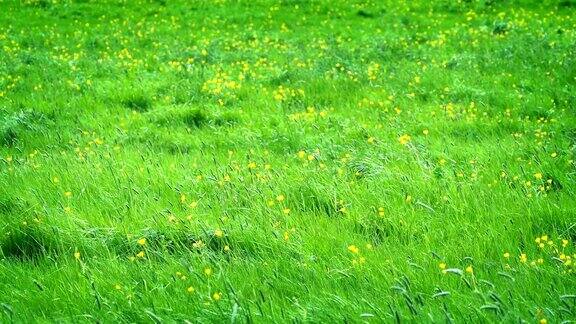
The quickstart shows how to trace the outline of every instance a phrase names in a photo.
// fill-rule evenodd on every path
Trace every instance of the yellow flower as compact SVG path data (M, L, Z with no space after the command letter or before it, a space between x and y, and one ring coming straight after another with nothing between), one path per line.
M504 258L509 258L510 257L510 253L507 252L503 254Z
M428 129L424 129L423 132L424 135L428 135L429 134L429 130Z
M183 203L185 202L187 198L185 194L181 194L180 198L180 202Z
M64 196L69 198L70 197L72 196L72 192L68 191L66 191L65 193L64 191Z
M464 270L468 273L473 274L473 267L470 265Z
M147 241L146 238L141 238L137 240L137 243L142 246L146 245Z
M306 155L305 151L302 150L297 153L297 154L299 158L303 159Z
M356 254L360 253L359 252L359 248L354 245L350 245L349 247L348 245L348 250L353 253Z
M81 256L80 252L78 251L77 250L74 254L75 259L79 260Z
M411 139L411 136L407 134L405 134L401 136L398 139L398 141L401 143L399 144L405 145L409 143Z
M145 254L145 252L143 251L141 251L135 255L139 258L144 258Z
M527 255L524 253L523 252L520 256L520 262L522 263L526 263L527 261Z
M187 292L189 293L193 293L195 290L195 288L191 286L187 288Z
M535 172L534 177L539 180L542 179L542 173L536 173Z
M281 202L285 200L285 196L281 194L277 196L276 199L278 202Z
M217 228L214 232L214 236L215 236L219 238L223 237L223 233L224 234L222 230L218 229Z
M291 210L290 208L284 208L283 211L284 214L289 214Z
M201 240L195 242L191 245L195 248L199 249L204 247L205 245L203 241Z
M219 292L214 292L212 296L212 298L214 301L218 301L222 298L222 294Z
M369 137L367 140L368 144L373 144L375 142L375 138L373 137Z
M255 169L257 166L255 162L251 162L249 163L248 164L248 168L251 169Z
M447 265L443 262L442 262L440 263L439 264L439 268L442 270L446 269Z
M204 270L204 274L207 276L211 276L213 272L213 271L210 267L206 267Z
M170 214L167 218L168 222L172 223L176 223L178 221L177 217L173 216L175 215Z

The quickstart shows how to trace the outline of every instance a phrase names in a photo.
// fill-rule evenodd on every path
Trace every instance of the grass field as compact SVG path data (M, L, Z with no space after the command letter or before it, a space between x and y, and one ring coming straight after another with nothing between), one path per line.
M143 1L2 0L0 8L0 322L395 322L496 322L559 323L576 319L576 2L543 0L413 0L245 0Z

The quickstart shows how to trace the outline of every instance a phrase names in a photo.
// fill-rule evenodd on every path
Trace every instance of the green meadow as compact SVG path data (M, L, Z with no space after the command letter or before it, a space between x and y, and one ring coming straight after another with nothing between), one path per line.
M0 0L0 323L62 322L325 323L433 322L438 323L566 323L576 321L576 1L570 0L123 0Z

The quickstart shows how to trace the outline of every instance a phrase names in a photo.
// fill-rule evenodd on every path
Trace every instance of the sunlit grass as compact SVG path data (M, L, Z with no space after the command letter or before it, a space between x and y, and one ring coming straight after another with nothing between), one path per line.
M404 322L562 322L576 319L575 181L576 23L573 1L232 1L10 1L0 1L0 160L0 321L199 322Z

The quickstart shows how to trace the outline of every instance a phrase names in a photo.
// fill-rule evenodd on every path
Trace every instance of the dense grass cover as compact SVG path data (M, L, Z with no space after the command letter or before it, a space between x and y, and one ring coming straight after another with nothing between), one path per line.
M0 321L127 322L189 321L196 322L495 322L562 322L576 319L576 162L576 5L575 1L451 0L299 0L127 1L0 0Z

